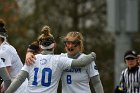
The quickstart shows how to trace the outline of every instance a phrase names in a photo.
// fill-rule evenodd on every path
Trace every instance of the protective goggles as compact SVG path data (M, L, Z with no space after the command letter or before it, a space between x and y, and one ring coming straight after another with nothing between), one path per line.
M80 45L80 41L78 40L71 41L65 40L64 43L66 45L71 44L76 45Z

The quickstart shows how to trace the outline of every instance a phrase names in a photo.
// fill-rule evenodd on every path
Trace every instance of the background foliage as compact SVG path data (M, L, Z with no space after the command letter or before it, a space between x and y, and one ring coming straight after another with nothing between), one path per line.
M18 4L16 0L0 0L0 17L6 20L7 25L6 26L9 36L8 40L17 50L24 64L24 61L26 50L28 46L32 41L36 39L39 34L41 29L43 25L48 25L51 27L52 33L53 33L57 43L57 47L54 53L58 53L65 52L64 49L63 43L61 39L64 35L70 31L77 31L81 32L84 36L85 40L84 47L85 45L85 53L88 53L92 51L95 51L97 55L97 60L96 62L101 78L105 92L106 93L113 93L114 85L114 49L115 47L114 42L115 42L114 38L114 34L105 31L107 23L106 12L107 12L106 7L106 0L40 0L35 0L34 7L34 10L32 14L26 16L22 15L24 14L23 12L21 16ZM136 50L140 51L140 44L139 46L140 41L139 32L134 35L133 46ZM94 89L92 87L92 93L94 93ZM60 90L61 86L60 86L58 91L60 92ZM31 8L34 6L29 6Z

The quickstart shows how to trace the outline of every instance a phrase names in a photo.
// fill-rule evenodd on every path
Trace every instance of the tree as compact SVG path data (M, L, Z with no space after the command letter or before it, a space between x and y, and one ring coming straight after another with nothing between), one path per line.
M54 34L58 44L57 45L56 53L60 53L65 50L63 50L62 42L61 37L70 31L77 31L81 32L84 36L85 40L85 53L89 53L91 51L95 51L97 54L97 63L96 63L99 68L100 73L101 77L104 87L106 93L113 91L113 69L112 71L113 66L113 53L114 48L113 37L110 33L106 32L105 33L106 23L106 1L104 0L41 0L41 2L37 0L35 0L35 10L33 15L29 17L28 18L33 21L30 23L31 27L36 31L36 37L40 31L39 28L41 28L41 26L45 24L49 25L52 29L53 33ZM107 73L103 73L106 69ZM108 67L109 63L112 66Z

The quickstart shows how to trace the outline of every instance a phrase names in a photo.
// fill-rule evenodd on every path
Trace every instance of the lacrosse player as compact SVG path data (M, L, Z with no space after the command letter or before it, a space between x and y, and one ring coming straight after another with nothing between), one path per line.
M5 64L4 64L2 59L0 59L0 76L4 82L4 88L3 92L8 88L11 82L11 80L8 72L7 71L5 67Z
M72 67L82 67L87 65L93 61L94 59L95 61L95 53L92 53L88 55L86 55L80 59L72 59L65 57L64 57L61 55L55 55L53 54L55 46L55 42L54 38L51 34L50 32L50 28L48 26L44 26L43 29L42 34L38 37L39 45L42 50L41 54L39 54L35 55L36 59L33 65L28 66L25 64L21 72L17 77L12 83L5 93L12 93L21 85L23 81L27 78L29 79L28 86L26 92L27 93L57 93L57 89L59 81L61 77L63 70Z
M5 27L5 23L3 19L0 19L0 57L3 61L10 76L11 80L13 80L20 71L23 66L23 65L17 53L15 48L7 42L7 37L8 37L6 28ZM26 80L24 84L23 82L23 85L14 93L18 93L22 92L23 93L26 87L27 83L27 82ZM0 90L3 91L3 88ZM2 85L3 87L3 84Z

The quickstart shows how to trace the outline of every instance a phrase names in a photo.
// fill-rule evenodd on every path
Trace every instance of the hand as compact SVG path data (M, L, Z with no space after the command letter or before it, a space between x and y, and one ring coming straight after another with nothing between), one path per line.
M119 87L118 85L115 89L115 93L125 93L124 89L123 88L119 88Z
M94 52L89 53L96 59L96 53Z
M94 52L89 53L91 54L87 54L94 58L95 61L96 59L96 53Z
M0 86L0 93L4 93L4 89L5 91L4 86L3 84L4 84L3 82Z
M25 60L25 62L27 65L31 65L34 64L34 60L36 60L35 55L31 52L27 52Z

